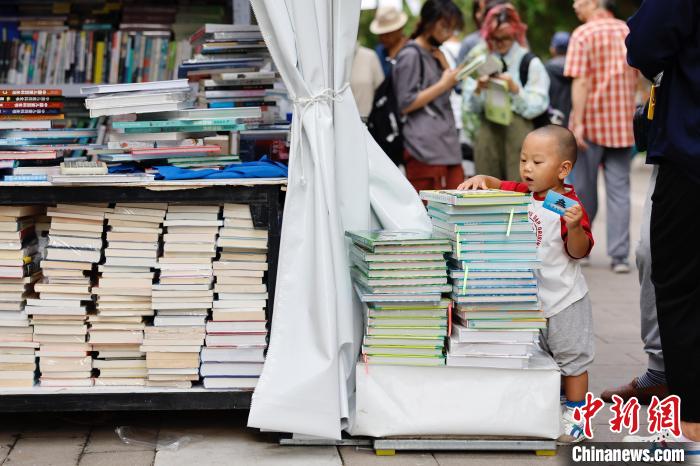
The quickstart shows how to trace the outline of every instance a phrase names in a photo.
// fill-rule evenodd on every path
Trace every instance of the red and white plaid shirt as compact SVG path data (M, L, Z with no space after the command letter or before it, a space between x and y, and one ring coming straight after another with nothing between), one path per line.
M609 14L603 14L578 27L571 36L566 58L565 75L573 78L584 77L589 79L589 88L583 121L585 130L584 137L591 142L602 146L616 148L633 146L634 142L632 121L635 108L635 96L638 80L638 72L627 64L625 38L630 32L625 22L614 18Z

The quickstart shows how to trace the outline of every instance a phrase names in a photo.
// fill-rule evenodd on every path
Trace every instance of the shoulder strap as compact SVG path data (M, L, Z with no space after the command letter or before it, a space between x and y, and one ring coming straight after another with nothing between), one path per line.
M421 51L418 45L412 43L408 43L403 47L414 49L418 55L420 67L420 69L419 82L422 87L424 75L424 68L422 56Z
M529 77L529 68L531 61L537 56L530 51L528 51L522 58L520 64L519 70L520 80L523 87L527 84Z

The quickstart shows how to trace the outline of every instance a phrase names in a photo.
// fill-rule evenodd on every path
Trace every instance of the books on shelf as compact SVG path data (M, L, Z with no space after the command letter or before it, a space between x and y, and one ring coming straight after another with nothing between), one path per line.
M34 385L36 367L35 354L36 344L33 340L33 328L26 309L27 299L34 299L34 285L41 277L38 266L40 257L39 247L35 231L35 221L43 212L43 208L35 206L0 206L0 213L0 387L6 388L29 387Z
M351 275L362 301L368 303L365 332L362 350L362 359L369 364L436 366L445 364L445 338L448 334L450 301L441 295L449 290L447 283L447 266L443 254L450 250L449 240L435 237L429 233L404 231L370 231L366 232L346 232L346 236L352 240L351 253L352 268Z
M31 316L34 329L34 340L39 346L39 369L41 373L40 382L41 386L91 386L93 382L92 361L88 339L87 319L93 308L93 290L90 276L94 265L100 262L102 253L102 239L105 215L112 210L107 205L95 204L60 204L47 210L50 221L46 253L41 263L44 278L34 286L39 298L27 300L27 313Z
M540 308L537 295L537 284L533 271L539 264L537 257L537 237L527 215L530 195L496 190L481 191L421 191L421 198L428 201L428 211L436 234L449 239L453 248L449 255L452 298L456 306L453 312L454 320L446 364L450 366L471 367L490 367L520 369L527 368L532 346L540 329L546 327L546 320Z
M225 204L223 208L223 222L216 233L218 257L213 264L213 272L215 277L213 309L211 319L206 326L206 345L201 352L202 365L200 370L205 388L219 388L254 389L262 369L267 339L267 319L266 312L268 291L264 275L267 270L268 230L256 229L251 214L250 206L241 204Z

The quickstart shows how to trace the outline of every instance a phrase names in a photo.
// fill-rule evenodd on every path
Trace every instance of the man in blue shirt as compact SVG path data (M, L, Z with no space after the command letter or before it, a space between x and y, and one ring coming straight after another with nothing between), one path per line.
M626 39L629 65L639 69L650 81L663 72L661 84L655 93L656 99L648 139L648 160L659 165L657 182L652 199L651 230L652 278L655 287L658 318L669 391L681 398L681 436L675 440L686 442L686 462L700 465L700 250L697 245L698 225L697 213L700 209L700 85L700 4L695 0L645 0L639 10L629 21L630 34Z

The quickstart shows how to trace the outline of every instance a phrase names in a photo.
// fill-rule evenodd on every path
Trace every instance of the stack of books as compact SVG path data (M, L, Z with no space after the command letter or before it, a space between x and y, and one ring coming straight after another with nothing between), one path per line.
M527 214L531 199L529 194L490 190L486 191L421 191L421 198L428 201L428 212L432 220L435 234L451 239L452 251L449 256L452 297L455 303L454 318L459 325L454 325L447 361L447 365L485 367L524 368L528 365L530 349L523 349L523 339L531 345L540 328L544 328L546 323L537 298L537 287L534 271L539 265L537 258L537 236ZM515 342L516 346L507 346L507 342Z
M64 100L60 89L27 89L5 88L0 90L0 173L3 177L3 181L19 182L26 181L47 181L47 174L57 169L57 157L62 156L61 148L76 142L76 133L52 128L52 120L63 119ZM82 136L84 132L78 132ZM94 136L93 132L88 136Z
M261 119L261 109L253 107L238 109L192 109L150 113L139 115L136 121L122 121L113 123L113 130L108 136L109 140L107 149L95 153L101 160L107 163L136 162L143 166L168 164L185 168L217 168L234 163L239 162L237 144L231 142L231 134L246 127L244 123L257 122Z
M38 355L41 374L40 382L42 386L92 386L92 358L87 340L87 315L93 304L91 273L94 265L101 262L105 213L111 211L107 206L90 204L59 204L55 207L48 207L47 214L51 219L48 245L45 258L41 263L44 278L33 287L39 294L39 299L27 299L27 313L31 315L34 328L34 341L40 344Z
M205 337L205 323L212 305L213 297L212 284L213 280L212 261L216 254L216 237L222 222L219 218L220 205L191 205L169 204L164 223L166 230L163 240L163 253L157 262L160 273L158 284L153 285L153 307L156 312L153 328L147 328L144 346L147 350L148 385L187 387L199 379L200 351Z
M146 367L145 354L139 349L143 342L144 318L153 316L152 289L163 223L167 205L154 203L116 203L114 210L106 214L108 229L104 263L99 265L99 285L92 290L97 297L96 315L89 316L89 338L97 354L94 364L100 375L95 380L95 385L146 385Z
M81 88L81 94L89 96L85 99L85 106L90 112L90 117L136 114L178 110L191 107L191 90L186 80L168 80L143 83L119 84L109 84L86 86Z
M216 279L212 318L207 324L206 347L202 349L202 360L201 373L205 388L223 388L254 389L263 366L267 335L266 309L268 294L264 278L267 267L268 236L266 230L255 229L249 206L240 204L224 204L224 225L219 231L218 243L219 255L213 266Z
M27 298L32 296L33 284L40 278L39 267L39 257L35 232L35 218L43 212L43 207L31 206L0 206L0 387L28 387L34 384L36 367L35 356L36 343L33 342L33 329L25 309Z
M443 255L450 250L449 241L428 233L408 231L358 231L345 233L352 241L350 252L352 278L361 300L368 305L365 335L362 350L362 358L366 363L373 364L436 366L445 364L444 348L449 326L449 300L442 296L452 289L447 283L447 265Z

